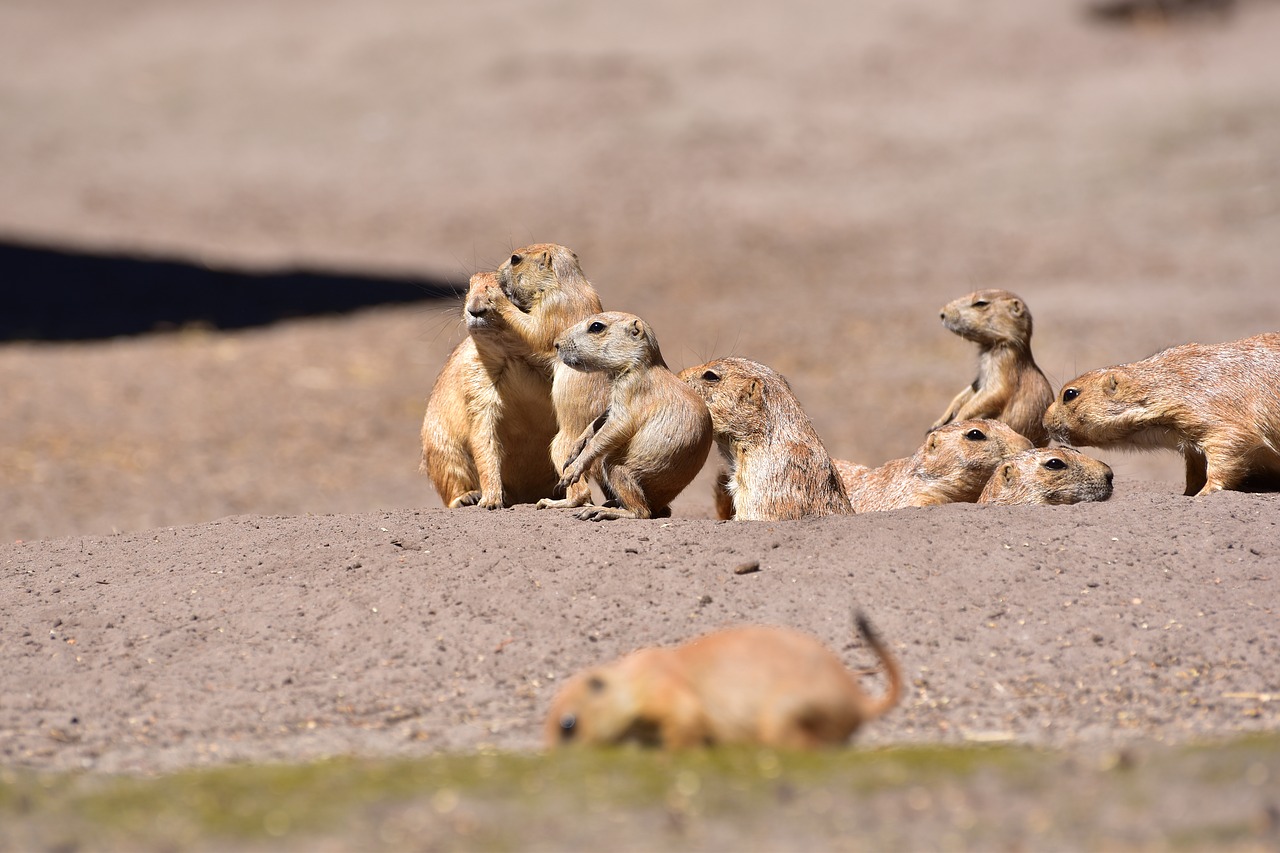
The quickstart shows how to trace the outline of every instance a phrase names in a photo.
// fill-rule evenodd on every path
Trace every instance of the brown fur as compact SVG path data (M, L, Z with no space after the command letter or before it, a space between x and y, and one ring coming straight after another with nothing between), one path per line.
M602 376L570 370L556 360L555 340L569 327L602 310L598 295L582 271L577 256L566 247L554 244L533 244L516 250L497 270L498 281L511 302L502 307L504 320L523 334L551 377L551 400L558 426L550 445L550 456L557 472L562 469L578 436L608 406L608 383ZM591 489L585 480L571 486L564 498L545 498L541 504L555 506L582 506L591 503Z
M669 516L669 503L693 480L705 463L712 441L712 420L702 399L668 369L651 328L637 316L618 312L596 314L564 332L556 342L561 361L572 369L606 375L610 388L608 408L580 434L564 468L561 485L566 488L581 479L598 460L602 485L613 497L604 507L588 507L578 517L595 520Z
M1004 505L1059 505L1106 500L1111 496L1113 475L1109 466L1070 447L1029 449L1014 456L998 468L979 496L978 503Z
M709 634L677 647L643 649L609 665L587 670L569 680L553 701L545 727L547 745L587 744L602 745L632 741L671 749L747 742L778 748L807 748L843 744L863 724L882 715L899 702L903 684L898 664L864 619L858 618L859 629L882 663L889 683L882 699L869 701L854 676L833 652L810 635L783 628L752 626L729 629Z
M519 330L506 324L496 306L510 305L492 272L472 275L463 313L470 335L453 350L432 389L422 426L422 471L428 475L444 503L452 508L477 504L490 509L557 496L559 479L547 449L557 429L551 403L551 383L546 365Z
M1054 399L1052 387L1036 364L1031 352L1032 317L1023 300L1008 291L990 289L979 291L948 303L941 311L942 322L947 329L979 345L979 367L976 379L956 396L931 429L959 420L987 418L1004 422L1038 446L1048 445L1049 437L1042 423L1044 411Z
M716 443L729 470L718 477L715 494L718 516L743 520L781 520L850 513L844 487L821 440L784 377L763 364L740 358L724 358L682 371L679 376L706 401L714 426Z
M1090 371L1065 384L1058 398L1045 414L1044 424L1058 441L1075 445L1142 450L1164 448L1182 452L1186 467L1186 495L1203 495L1219 490L1280 489L1280 333L1266 333L1237 341L1212 345L1190 344L1173 347L1141 361Z
M855 512L884 511L912 506L919 507L956 502L975 502L994 471L1007 458L1032 447L1031 442L1004 423L986 418L951 423L934 429L919 450L910 457L894 460L874 469L841 460L835 462Z

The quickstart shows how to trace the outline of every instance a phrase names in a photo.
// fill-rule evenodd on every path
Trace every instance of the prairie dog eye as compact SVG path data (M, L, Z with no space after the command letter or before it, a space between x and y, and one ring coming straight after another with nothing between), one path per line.
M986 307L990 302L986 300L977 300L972 303L972 307L979 308Z
M720 381L721 377L713 370L707 370L702 375L702 379L710 383L715 383Z
M517 254L512 254L510 261L512 266L518 265L523 259L521 255Z
M593 321L588 327L588 332L596 334L603 332L606 328L606 325L600 321Z
M986 440L987 436L980 429L974 428L965 433L965 438L972 441L981 441Z
M1063 390L1061 397L1063 402L1066 403L1076 399L1079 395L1079 390L1075 388L1067 388Z
M1044 467L1051 470L1063 470L1068 467L1066 462L1059 458L1053 457L1045 461Z

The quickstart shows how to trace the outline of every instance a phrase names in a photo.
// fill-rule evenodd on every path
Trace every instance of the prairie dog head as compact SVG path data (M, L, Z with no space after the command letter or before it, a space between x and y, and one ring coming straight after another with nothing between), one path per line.
M1056 399L1047 409L1043 421L1045 428L1055 440L1063 443L1105 447L1121 442L1131 445L1135 443L1161 447L1170 446L1171 439L1161 430L1148 431L1151 419L1161 414L1153 409L1148 390L1141 384L1132 370L1119 366L1090 371L1063 385Z
M583 273L577 255L566 247L557 244L541 243L519 248L498 268L497 277L503 292L522 312L531 313L543 303L555 303L564 307L583 306L589 309L583 315L600 311L599 301L591 285Z
M478 272L471 276L464 304L463 315L469 333L476 334L499 333L509 328L495 309L496 299L506 299L498 283L497 275L492 272Z
M583 372L602 372L616 374L657 365L665 366L656 337L648 324L637 316L621 312L606 312L593 315L566 330L556 339L555 346L561 361L568 366Z
M1005 505L1060 505L1091 501L1105 501L1111 496L1113 476L1110 466L1069 447L1025 450L999 466L982 492L978 502Z
M565 746L577 744L600 745L636 740L647 745L658 745L656 727L640 720L637 699L628 679L618 672L617 666L603 666L584 671L572 677L553 699L544 728L545 740L548 747Z
M1024 301L1014 293L997 289L987 289L978 291L950 302L941 309L941 318L944 326L952 332L966 339L985 345L1008 343L1028 346L1032 333L1032 317Z
M924 467L927 472L937 477L959 469L982 472L987 474L981 478L984 483L989 475L1002 461L1015 454L1032 449L1033 443L1003 422L987 419L972 419L947 424L929 432L924 447Z
M763 364L743 358L727 357L683 370L678 376L702 397L709 409L717 437L743 442L768 433L770 417L788 417L797 404L785 377Z

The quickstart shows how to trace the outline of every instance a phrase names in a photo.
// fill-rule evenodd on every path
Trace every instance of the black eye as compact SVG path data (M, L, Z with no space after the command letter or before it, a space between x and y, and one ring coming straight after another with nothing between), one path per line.
M706 370L702 376L702 379L710 383L714 383L719 382L721 378L717 373L712 370Z
M605 689L606 685L603 679L598 676L591 676L587 682L587 686L591 692L596 693L602 692Z
M1061 394L1063 403L1069 402L1075 399L1079 396L1079 390L1075 388L1068 388L1063 390L1062 395Z
M600 321L593 321L588 328L588 332L597 334L604 331L606 329L606 325Z
M979 308L987 306L990 303L986 300L978 300L972 303L972 307Z
M572 740L576 733L576 715L569 713L562 716L559 723L560 727L562 740Z
M966 432L965 435L966 439L974 441L979 441L986 440L987 436L979 429L975 428Z
M518 265L522 260L522 256L518 254L513 254L511 257L510 262L512 266Z
M1052 457L1045 461L1044 467L1051 470L1063 470L1068 467L1066 462L1060 458Z

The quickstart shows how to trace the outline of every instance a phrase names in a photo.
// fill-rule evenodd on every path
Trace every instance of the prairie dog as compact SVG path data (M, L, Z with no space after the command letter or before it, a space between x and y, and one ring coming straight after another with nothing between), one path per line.
M875 469L837 459L835 464L846 488L854 512L884 511L912 506L918 507L957 502L975 502L994 471L1007 458L1032 447L1031 442L1004 423L988 419L974 419L950 423L932 430L921 447L913 456L891 461Z
M562 245L543 243L520 247L498 268L497 277L510 302L500 307L504 321L520 330L542 362L551 380L550 397L558 427L550 444L550 459L558 472L562 469L578 436L608 406L608 383L601 375L582 373L567 368L556 359L555 341L562 332L585 318L603 310L597 293L583 273L576 254ZM544 498L555 506L582 506L591 503L591 487L584 480L570 487L564 498Z
M1186 464L1186 495L1204 495L1215 491L1248 488L1280 489L1280 333L1270 332L1231 342L1207 345L1192 343L1169 348L1144 360L1091 371L1065 384L1043 419L1046 428L1058 441L1075 445L1140 450L1164 448L1182 452Z
M821 440L783 375L762 364L744 358L723 358L682 371L678 376L701 396L710 410L715 440L729 471L718 478L715 492L718 516L746 520L782 520L850 513L849 502L843 485Z
M671 749L747 742L778 748L807 748L843 744L862 725L884 714L899 702L903 685L899 666L863 616L858 617L858 630L880 659L889 683L885 695L874 702L863 693L857 680L836 655L813 636L789 629L759 626L732 628L709 634L676 647L642 649L611 664L583 671L569 680L552 702L545 728L547 745L638 743Z
M544 363L517 327L506 325L497 306L509 303L492 272L473 274L462 312L470 335L452 351L430 394L421 430L422 448L421 470L428 475L445 505L451 508L476 505L490 509L557 496L559 478L547 449L557 429L551 401L551 382Z
M563 469L560 485L567 488L582 478L598 460L602 485L613 497L603 506L585 508L578 517L593 520L662 517L670 514L669 503L693 480L705 463L712 441L712 419L703 400L668 369L651 328L637 316L614 311L595 315L566 330L555 342L561 362L575 370L605 375L610 389L608 408L588 426L578 438Z
M1036 364L1031 353L1032 317L1023 300L1009 291L991 289L978 291L949 303L940 310L944 326L956 334L979 345L979 372L973 383L958 394L931 430L961 419L992 419L1004 422L1038 446L1047 446L1049 438L1042 423L1043 412L1054 399L1052 387Z
M1112 495L1113 473L1109 466L1070 447L1030 449L1018 454L999 466L979 496L978 503L1004 505L1059 505L1106 500Z

